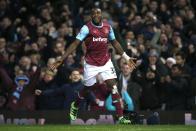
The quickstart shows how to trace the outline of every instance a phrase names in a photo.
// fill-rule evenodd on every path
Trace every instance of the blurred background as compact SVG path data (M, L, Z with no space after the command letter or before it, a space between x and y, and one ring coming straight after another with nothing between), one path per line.
M82 84L83 78L83 63L85 52L85 47L83 43L74 53L70 54L61 67L54 71L48 70L48 66L52 64L64 54L66 49L74 39L81 27L90 20L90 10L94 7L98 7L102 9L103 17L112 25L116 37L128 55L138 58L136 70L131 70L123 58L109 45L109 50L118 75L119 91L123 97L122 101L125 110L130 111L169 111L178 110L185 111L196 110L196 31L195 10L196 4L195 0L56 0L0 0L0 110L22 111L57 110L69 110L71 102L75 99L77 92L83 88ZM81 109L85 111L98 111L96 110L110 111L114 110L109 92L105 84L98 74L97 79L98 83L92 88L90 96L82 102Z

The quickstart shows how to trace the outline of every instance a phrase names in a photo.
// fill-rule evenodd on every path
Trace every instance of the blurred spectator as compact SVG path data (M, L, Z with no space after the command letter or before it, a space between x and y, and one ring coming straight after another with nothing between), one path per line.
M0 25L1 33L0 31L0 36L5 38L7 42L8 41L11 42L15 42L15 39L16 31L11 19L10 20L9 16L5 16L2 20L2 21Z
M154 49L153 49L149 52L148 57L148 64L145 65L143 72L145 72L145 73L150 70L156 72L156 75L157 79L161 79L161 77L163 77L167 75L168 73L166 68L162 61L159 59L159 55L157 51Z
M64 43L56 42L58 43L55 43L53 51L54 51L54 56L52 57L62 56L65 52L65 47Z
M52 11L51 7L52 8L51 6L47 7L46 6L42 8L40 14L41 22L42 20L43 24L45 24L51 21L52 21L52 16L51 15Z
M48 69L52 64L54 64L56 60L55 58L49 58L47 62L47 65L46 65ZM54 70L54 72L57 72L57 70Z
M132 31L128 31L127 33L126 31L125 39L126 47L127 51L126 52L133 56L137 56L137 52L138 54L136 47L136 43L137 45L134 33Z
M154 0L152 0L149 5L150 11L151 11L156 14L158 10L158 2Z
M183 26L183 21L181 17L179 16L175 16L173 20L174 28L174 30L179 32L182 33L181 30L182 32Z
M29 31L26 26L27 25L20 25L22 26L18 27L17 32L18 30L17 34L18 33L17 39L25 46L25 44L30 44L31 42L31 37L29 35Z
M68 84L63 85L63 87L65 90L65 94L64 109L70 109L71 104L75 99L78 94L79 91L83 88L84 88L84 87L82 83L82 77L78 69L73 69L69 77L70 79L70 83ZM80 104L81 110L86 110L86 106L88 105L85 105L86 103L85 99L81 104L81 106Z
M28 18L27 28L29 31L29 35L32 39L33 40L37 39L36 38L36 33L37 23L36 18L38 18L34 15L30 15Z
M1 94L0 95L0 110L4 109L7 101L7 97Z
M6 16L11 16L12 14L11 15L11 10L10 10L8 2L5 0L1 0L0 3L0 13L1 11L0 15L0 19L1 19Z
M192 76L196 76L196 60L195 62L196 56L196 49L195 45L191 44L188 45L187 54L186 61L187 65L191 68L191 74Z
M161 56L166 59L167 57L172 56L171 52L169 52L170 48L171 48L171 44L170 44L168 36L164 33L162 33L161 35L160 33L159 46L159 50L157 51L159 51Z
M31 64L31 60L28 56L25 56L21 57L21 59L19 61L18 65L20 69L24 72L26 73L24 74L29 74L30 73L32 68Z
M188 81L184 78L182 74L183 72L183 67L182 69L181 65L176 64L172 66L171 72L171 76L168 75L166 78L166 81L164 87L166 91L167 89L167 94L166 99L167 97L166 105L166 109L169 110L185 110L186 108L186 96L188 89Z
M13 81L12 80L9 76L6 70L0 65L0 109L5 109L7 102L9 95L8 97L8 92L9 92L13 85Z
M27 86L29 83L29 79L28 77L23 75L24 76L16 76L15 81L16 86L13 90L11 95L9 99L8 108L10 108L12 110L24 110L26 109L22 109L21 104L22 103L20 103L23 98L22 97L21 99L24 88L27 88Z
M57 86L53 80L53 84L51 83L54 78L54 73L48 70L47 70L45 75L43 79L44 79L45 86L44 89L42 84L42 86L39 86L43 88L39 88L35 90L35 93L38 97L37 101L38 103L38 108L39 110L50 109L66 109L66 110L70 109L71 104L75 99L75 98L78 94L79 91L84 87L81 81L82 79L80 72L76 69L74 69L71 73L69 77L70 78L70 82L69 84L65 84L60 87ZM82 110L86 110L87 106L85 101L80 105Z
M179 52L175 55L176 63L176 64L180 65L182 67L182 71L181 69L182 73L181 74L185 77L189 78L191 73L191 69L186 62L186 58L184 53L180 52Z
M9 92L9 96L7 106L8 109L16 111L31 111L35 110L35 101L34 90L37 84L40 74L40 70L37 70L33 76L32 77L28 77L25 75L21 75L21 74L16 76L15 79L15 84L11 87L11 91Z
M54 80L54 78L56 74L56 73L51 71L48 69L46 69L44 73L44 74L43 78L39 81L39 85L37 85L37 90L35 90L35 94L38 95L36 99L37 109L40 110L46 110L63 109L64 96L62 95L58 95L54 97L55 96L49 95L40 95L42 91L43 92L49 90L56 90L60 87L56 84L58 83Z
M182 44L184 44L181 37L179 32L173 32L172 40L171 43L171 47L169 49L170 52L172 52L171 56L172 54L172 56L181 51L182 50L184 45Z
M164 2L164 1L160 3L160 10L158 14L159 17L158 17L164 24L168 23L171 16L171 12L172 11L168 10L168 6L166 2Z
M1 37L0 37L0 64L5 66L5 65L9 63L9 54L6 47L7 44L5 38Z
M166 64L165 62L167 69L168 67L168 71L170 71L173 65L176 64L176 60L174 58L170 57L166 59Z
M140 104L139 106L139 101L141 96L142 88L138 83L134 82L133 78L135 74L134 74L132 69L125 63L124 63L121 69L121 73L119 75L118 81L119 84L118 89L119 87L119 91L123 97L122 97L124 100L125 105L126 105L128 110L131 111L135 110L139 110ZM127 96L126 94L127 92Z
M143 75L145 75L143 79L140 83L140 84L142 87L142 92L140 102L141 110L155 110L160 108L159 98L158 94L159 88L158 79L157 75L158 75L155 70L151 69L150 69Z

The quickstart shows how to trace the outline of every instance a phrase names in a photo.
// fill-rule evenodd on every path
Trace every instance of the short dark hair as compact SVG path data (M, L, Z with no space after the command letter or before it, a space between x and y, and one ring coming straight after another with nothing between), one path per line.
M181 56L183 60L184 59L186 58L184 53L182 52L177 52L175 56Z
M183 70L182 66L178 64L174 64L172 67L172 68L176 67L177 68L181 71Z
M74 68L70 70L70 74L75 71L79 71L77 72L81 73L81 70L78 68Z
M91 15L94 10L98 10L102 11L100 8L96 7L95 7L91 9Z

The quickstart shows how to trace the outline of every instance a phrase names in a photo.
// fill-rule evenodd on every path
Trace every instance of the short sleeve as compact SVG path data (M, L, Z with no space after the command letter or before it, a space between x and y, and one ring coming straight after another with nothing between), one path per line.
M81 31L77 34L76 39L80 40L81 41L82 41L86 38L89 33L89 30L87 26L85 25L79 30Z
M111 41L116 39L114 33L114 32L111 26L110 25L109 38L110 42Z

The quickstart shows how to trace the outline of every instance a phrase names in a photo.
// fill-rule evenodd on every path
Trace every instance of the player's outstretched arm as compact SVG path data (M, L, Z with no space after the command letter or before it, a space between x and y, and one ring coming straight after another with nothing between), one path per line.
M112 44L115 49L122 57L126 59L130 67L134 69L136 68L136 63L133 61L137 59L136 58L130 57L125 53L120 44L117 40L113 40L112 43Z
M67 56L73 52L78 46L80 43L80 42L77 38L75 41L71 43L69 47L66 49L65 54L60 58L62 59L57 60L54 64L49 67L52 71L53 70L59 67L67 57Z

